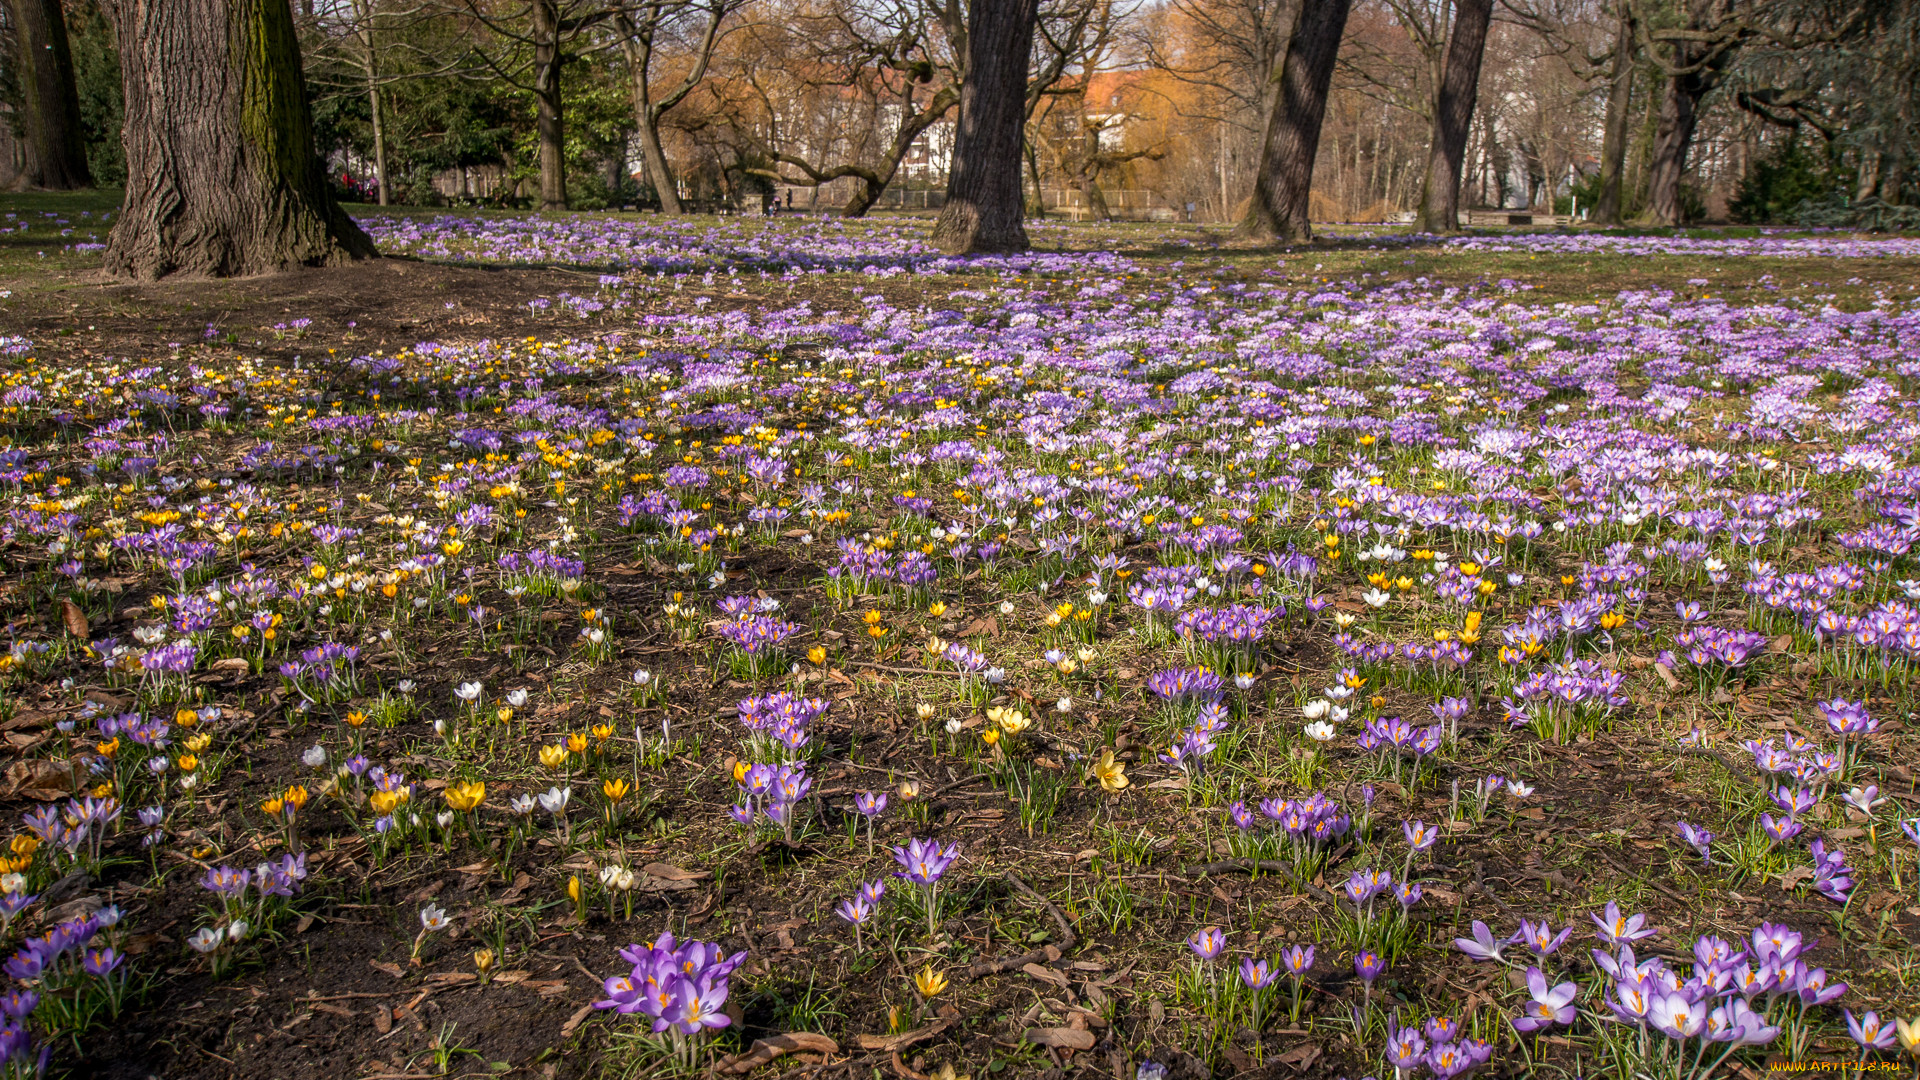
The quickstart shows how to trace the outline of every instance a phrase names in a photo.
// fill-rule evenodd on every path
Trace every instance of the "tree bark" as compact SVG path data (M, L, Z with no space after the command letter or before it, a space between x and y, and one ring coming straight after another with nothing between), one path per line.
M103 0L118 33L125 102L124 138L128 178L122 210L110 234L104 261L108 275L152 281L173 274L241 276L378 256L373 244L335 202L326 183L325 166L315 152L298 42L288 0Z
M1454 20L1443 71L1435 101L1429 158L1423 190L1418 228L1427 233L1441 234L1458 232L1460 178L1477 95L1477 87L1492 11L1492 0L1460 0L1455 5Z
M53 189L71 189L92 187L69 44L60 0L7 0L18 51L17 80L22 100L26 155L25 181L31 186Z
M538 146L540 210L566 210L567 204L564 147L564 117L561 87L562 52L560 46L560 17L555 0L535 0L532 8L534 47L534 93L536 100L536 126Z
M663 213L677 216L684 212L678 194L676 181L665 158L658 127L659 115L654 106L651 90L651 65L654 31L658 16L644 28L635 26L629 13L624 9L616 12L614 16L629 74L632 104L636 127L641 143L643 165L659 199Z
M973 0L968 19L966 69L959 96L960 109L946 199L932 234L934 246L949 254L1020 252L1031 247L1024 227L1021 170L1029 68L1038 8L1037 0Z
M1684 224L1684 212L1681 199L1681 182L1685 172L1687 156L1698 118L1698 106L1708 87L1701 71L1686 71L1667 76L1648 171L1648 217L1654 225L1671 227ZM1676 46L1676 58L1684 62L1690 51Z
M1331 79L1352 0L1301 0L1290 36L1269 78L1268 115L1249 213L1236 228L1236 235L1246 239L1300 241L1310 239L1309 200L1313 170Z
M1632 88L1635 76L1636 32L1631 0L1620 0L1607 107L1605 114L1600 179L1600 193L1591 215L1595 224L1617 226L1623 222L1623 196L1622 185L1630 122Z
M1860 152L1854 199L1858 201L1875 196L1878 190L1884 156L1880 151L1869 148Z
M371 114L378 204L383 207L390 205L389 178L384 130L382 94L378 85L369 87L369 104Z
M643 165L660 201L662 212L672 215L684 214L683 204L678 196L677 183L665 158L658 131L657 121L642 118L649 110L636 103L636 123L641 145Z
M375 163L375 176L378 193L378 204L382 206L390 205L389 184L383 114L383 98L379 77L378 54L373 22L373 0L354 0L354 10L359 38L363 52Z

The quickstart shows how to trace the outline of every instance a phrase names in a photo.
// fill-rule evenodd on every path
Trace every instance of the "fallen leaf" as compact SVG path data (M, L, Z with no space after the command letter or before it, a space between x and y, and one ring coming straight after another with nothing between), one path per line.
M560 1034L563 1039L570 1036L586 1018L595 1011L595 1007L590 1003L580 1007L561 1027Z
M26 759L13 762L0 777L0 798L25 798L44 802L57 800L78 790L73 766L44 759Z
M89 623L85 612L71 599L63 598L61 602L62 621L65 629L71 635L84 641L90 636Z
M389 1033L392 1026L392 1014L389 1006L382 1005L374 1007L373 1020L376 1033L383 1036Z
M1095 1045L1096 1039L1092 1031L1063 1027L1050 1027L1048 1028L1030 1028L1025 1031L1024 1038L1029 1042L1058 1049L1089 1050Z
M375 960L370 960L370 965L374 968L396 978L404 977L404 969L397 964Z
M691 871L663 863L656 862L647 864L642 869L648 876L669 881L682 882L700 881L711 877L711 871Z
M947 1029L951 1025L951 1020L942 1019L923 1027L906 1032L886 1036L872 1035L857 1035L857 1042L863 1050L883 1052L895 1052L932 1037Z
M1034 978L1064 988L1068 985L1068 980L1064 974L1056 970L1033 963L1023 965L1022 971Z
M714 1072L743 1074L784 1055L797 1052L807 1052L828 1055L839 1053L839 1045L828 1036L807 1032L793 1032L754 1041L748 1051L725 1058L714 1066Z
M1276 1062L1286 1065L1297 1071L1304 1071L1321 1056L1321 1049L1317 1043L1308 1042L1296 1047L1277 1057Z

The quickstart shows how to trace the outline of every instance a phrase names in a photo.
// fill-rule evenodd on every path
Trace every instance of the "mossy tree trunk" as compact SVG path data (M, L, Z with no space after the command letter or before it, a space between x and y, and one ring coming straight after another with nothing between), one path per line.
M109 238L104 265L110 276L151 281L171 275L240 276L277 272L303 265L325 265L378 254L369 239L333 200L315 150L297 37L288 0L103 0L118 33L124 90L127 184L123 207Z

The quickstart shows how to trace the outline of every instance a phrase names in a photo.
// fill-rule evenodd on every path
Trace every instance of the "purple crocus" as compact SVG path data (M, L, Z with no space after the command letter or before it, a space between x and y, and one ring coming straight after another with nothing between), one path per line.
M944 848L935 840L914 838L905 846L891 849L896 861L903 869L894 875L931 889L936 886L958 855L958 845L949 845Z
M1209 963L1218 957L1225 948L1225 935L1218 927L1208 927L1194 932L1187 940L1188 946L1199 959Z
M1369 989L1386 966L1384 958L1379 954L1370 950L1362 950L1354 956L1353 963L1356 974Z
M1714 834L1704 829L1699 828L1686 821L1675 822L1675 828L1683 840L1701 856L1704 862L1710 862L1710 845L1714 838Z
M1243 983L1249 990L1260 991L1269 987L1278 979L1280 972L1272 967L1264 960L1255 960L1252 956L1244 957L1238 970Z
M1573 931L1571 926L1560 931L1557 936L1553 932L1550 920L1543 920L1537 924L1523 919L1519 930L1510 941L1514 943L1524 944L1537 955L1543 957L1549 956L1567 941Z
M1512 1019L1511 1024L1521 1033L1532 1033L1546 1027L1571 1025L1578 1011L1572 1003L1577 993L1577 985L1570 981L1563 982L1549 988L1545 975L1536 967L1529 966L1526 977L1530 998L1522 1008L1521 1015Z
M1476 920L1472 924L1473 938L1456 938L1453 943L1460 951L1477 960L1491 960L1504 962L1503 952L1506 945L1510 943L1496 938L1484 922Z
M1894 1025L1882 1021L1875 1011L1868 1010L1858 1018L1849 1010L1843 1010L1849 1033L1863 1051L1892 1049L1896 1034Z
M1616 901L1608 901L1604 913L1590 915L1597 927L1596 936L1603 941L1616 946L1654 936L1655 931L1645 925L1647 916L1638 913L1623 917Z

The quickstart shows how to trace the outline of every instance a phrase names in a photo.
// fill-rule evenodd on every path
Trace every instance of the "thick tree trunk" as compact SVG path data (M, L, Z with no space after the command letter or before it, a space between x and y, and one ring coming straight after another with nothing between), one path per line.
M315 153L298 43L288 0L103 0L116 25L124 87L127 184L122 211L110 234L104 262L109 275L148 281L176 273L215 276L251 275L378 255L371 241L333 200L322 163Z
M534 92L536 100L536 127L538 143L540 210L566 210L567 204L564 146L564 116L561 92L561 70L563 58L560 46L560 17L555 0L535 0L532 11L534 39Z
M1286 45L1272 73L1267 95L1268 115L1252 199L1246 216L1236 228L1236 235L1250 239L1300 241L1310 239L1309 200L1312 176L1330 83L1351 4L1349 0L1302 0Z
M1590 216L1596 224L1616 226L1623 222L1623 197L1622 184L1630 121L1632 87L1635 74L1636 30L1631 0L1621 0L1604 125L1600 170L1600 194Z
M1431 143L1418 226L1422 232L1439 234L1458 232L1460 178L1477 95L1477 87L1492 11L1492 0L1458 0L1442 77L1436 94Z
M60 0L7 0L19 55L16 76L23 110L26 150L26 182L32 186L54 189L72 189L92 186L67 34Z
M960 109L946 198L931 238L936 247L949 254L1020 252L1031 246L1024 228L1021 170L1029 65L1037 15L1037 0L973 0L968 19L967 65L960 93Z
M1698 117L1698 106L1707 89L1706 79L1698 71L1667 76L1648 172L1648 219L1655 225L1673 227L1684 223L1684 208L1681 201L1681 182L1686 169L1686 161ZM1685 65L1688 51L1676 48L1676 59Z

